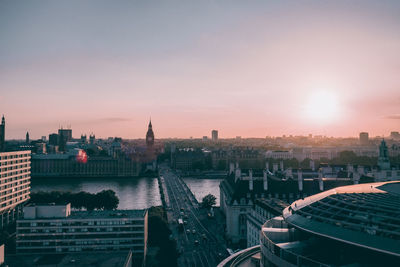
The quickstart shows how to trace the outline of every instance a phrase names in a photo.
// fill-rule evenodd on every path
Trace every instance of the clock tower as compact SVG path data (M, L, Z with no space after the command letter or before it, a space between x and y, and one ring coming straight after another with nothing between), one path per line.
M148 126L148 130L146 136L146 144L148 148L152 147L154 144L154 133L153 133L151 120L151 118Z

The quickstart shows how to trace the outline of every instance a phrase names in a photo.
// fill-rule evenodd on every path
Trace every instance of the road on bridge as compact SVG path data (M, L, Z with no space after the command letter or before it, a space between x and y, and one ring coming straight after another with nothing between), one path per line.
M216 233L217 226L212 227L216 222L211 219L207 219L207 210L199 208L199 204L182 179L177 176L173 171L166 167L161 167L159 172L160 178L164 183L166 188L169 200L169 207L167 207L168 220L174 237L177 241L177 247L180 252L180 256L178 260L178 265L188 267L215 267L223 259L228 256L224 242L220 240L223 233ZM177 224L180 218L183 225Z

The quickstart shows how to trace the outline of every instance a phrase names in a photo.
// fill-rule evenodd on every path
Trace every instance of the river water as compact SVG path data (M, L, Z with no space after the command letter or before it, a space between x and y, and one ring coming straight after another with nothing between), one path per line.
M31 192L46 191L65 191L76 192L85 191L91 193L95 193L109 189L115 191L120 201L118 208L121 209L142 209L151 207L161 205L160 195L158 186L158 182L156 178L143 178L92 178L88 179L64 178L34 178L31 182ZM213 179L205 179L185 178L184 180L199 201L206 195L210 193L217 197L217 205L219 205L219 189L218 185L221 180Z

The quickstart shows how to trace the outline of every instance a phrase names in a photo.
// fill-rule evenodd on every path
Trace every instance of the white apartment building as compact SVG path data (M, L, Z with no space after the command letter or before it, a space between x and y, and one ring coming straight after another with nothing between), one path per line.
M22 208L24 203L29 200L30 190L30 177L31 179L30 165L31 151L15 151L11 152L0 152L0 228L2 228L14 221L22 214Z
M85 211L71 212L71 207L69 203L65 205L60 205L28 206L24 208L24 218L17 220L16 250L18 254L33 254L37 253L44 254L84 252L114 251L127 250L131 250L134 258L145 258L147 247L147 210L126 210L104 211L93 211L89 212Z

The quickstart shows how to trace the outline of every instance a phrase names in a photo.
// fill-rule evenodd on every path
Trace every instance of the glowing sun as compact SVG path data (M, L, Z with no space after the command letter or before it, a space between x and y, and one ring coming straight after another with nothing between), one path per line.
M331 91L318 90L311 93L306 101L305 106L304 112L305 117L309 122L321 124L328 124L338 119L339 115L339 104L337 95Z

